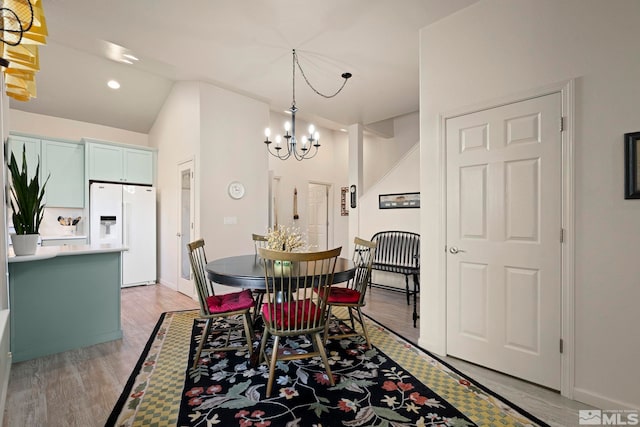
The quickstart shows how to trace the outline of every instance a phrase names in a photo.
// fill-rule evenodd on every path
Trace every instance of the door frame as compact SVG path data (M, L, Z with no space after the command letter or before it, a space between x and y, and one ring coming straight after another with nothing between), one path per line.
M574 139L575 97L575 81L571 79L566 81L458 109L438 115L438 135L440 159L440 224L437 238L439 247L444 249L437 261L438 277L436 288L439 307L446 307L447 276L447 258L445 253L447 242L446 230L447 224L447 187L446 176L447 172L446 145L446 120L451 118L551 94L560 92L562 103L563 131L561 135L562 146L561 150L562 172L561 224L564 232L561 254L561 335L563 342L563 351L561 355L561 395L572 399L574 393L575 313L575 306L574 302L575 286L574 268L575 264L575 178ZM437 318L438 344L441 354L446 354L447 343L446 336L446 308L441 308L442 312ZM421 306L421 311L429 309L426 304Z
M181 256L182 252L180 243L182 239L181 232L181 226L180 222L181 216L181 189L180 172L189 162L191 165L191 171L193 175L191 193L192 198L191 203L193 211L190 213L193 219L193 223L190 232L191 238L188 240L193 241L197 235L197 219L196 180L197 176L196 171L196 163L195 158L191 157L186 159L181 160L176 163L176 170L178 177L178 186L176 190L177 207L176 228L177 229L176 236L178 241L177 246L178 251L177 255L176 290L178 290L181 277ZM188 296L196 300L197 296L195 288L195 284L193 280L193 274L190 272L190 280L193 286L193 294Z

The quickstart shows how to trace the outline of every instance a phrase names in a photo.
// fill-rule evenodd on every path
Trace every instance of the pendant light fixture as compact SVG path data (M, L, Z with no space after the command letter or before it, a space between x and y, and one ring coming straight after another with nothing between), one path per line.
M311 85L298 61L296 50L292 50L292 105L288 110L291 115L291 122L284 123L284 135L276 135L273 141L269 139L272 131L268 128L265 129L265 143L270 154L282 160L285 160L292 156L299 161L312 158L316 155L320 146L319 140L320 136L313 124L309 124L308 135L301 136L301 140L299 143L296 137L296 113L298 109L296 105L295 88L296 66L298 67L307 85L317 94L326 98L332 98L342 91L347 81L353 74L346 72L341 75L344 80L340 88L333 95L326 95L320 92ZM271 144L273 145L273 152Z

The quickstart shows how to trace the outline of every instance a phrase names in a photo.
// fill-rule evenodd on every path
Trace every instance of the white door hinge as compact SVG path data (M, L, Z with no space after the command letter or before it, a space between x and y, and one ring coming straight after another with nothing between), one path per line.
M560 132L563 132L565 128L565 118L566 117L562 116L560 118Z
M563 339L560 339L559 344L559 348L561 355L563 352L564 348L563 348L564 346Z
M564 243L565 237L565 232L564 228L561 228L560 233L560 243Z

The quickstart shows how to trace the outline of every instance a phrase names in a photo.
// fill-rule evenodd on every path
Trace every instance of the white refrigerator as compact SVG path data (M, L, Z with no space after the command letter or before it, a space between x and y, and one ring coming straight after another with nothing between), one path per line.
M90 184L90 239L92 244L112 243L124 245L128 250L122 252L122 287L151 284L156 282L156 191L154 187L105 183L95 183Z

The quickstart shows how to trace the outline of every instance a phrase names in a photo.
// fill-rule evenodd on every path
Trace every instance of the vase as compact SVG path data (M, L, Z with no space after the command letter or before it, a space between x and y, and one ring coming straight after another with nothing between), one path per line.
M14 254L17 256L32 255L36 252L39 234L25 234L21 235L11 233L11 238Z

